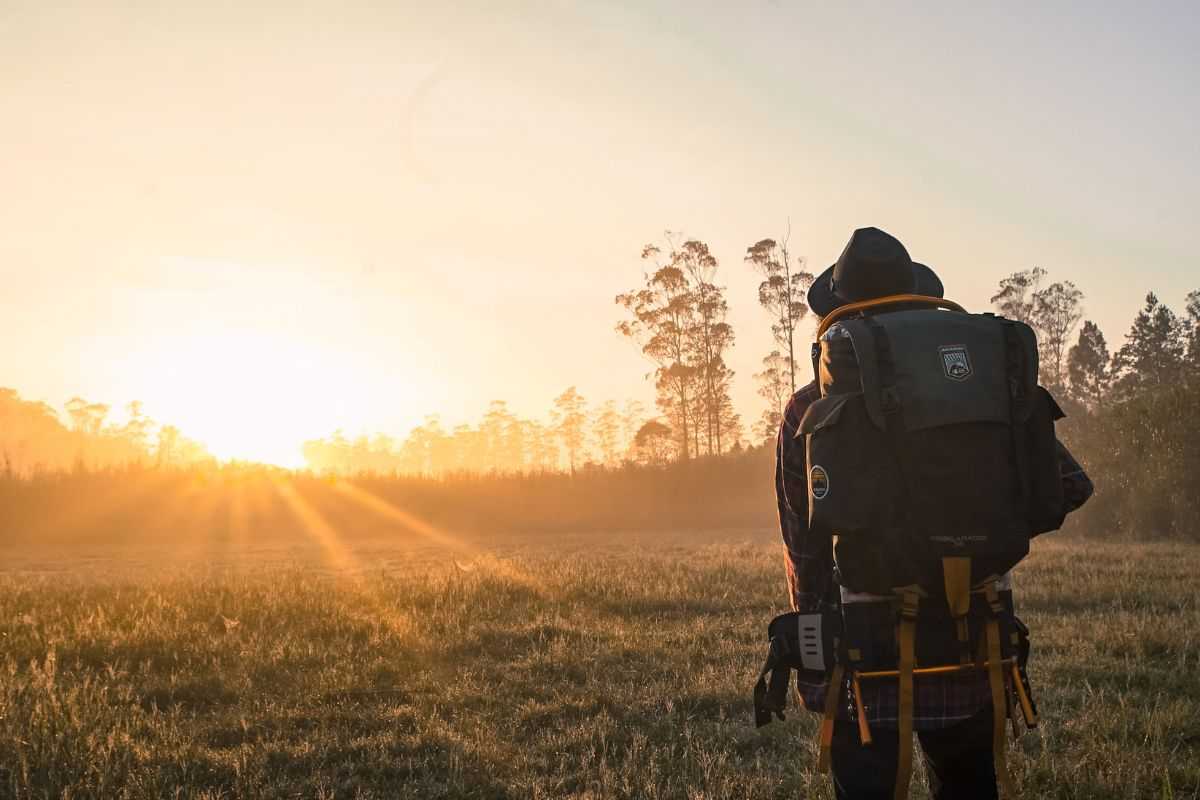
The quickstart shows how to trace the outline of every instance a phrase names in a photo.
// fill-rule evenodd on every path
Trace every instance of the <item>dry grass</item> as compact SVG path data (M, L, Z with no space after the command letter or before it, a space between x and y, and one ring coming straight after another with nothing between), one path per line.
M814 772L814 716L799 712L759 732L752 727L749 690L763 654L762 631L783 600L780 554L771 533L694 541L683 532L653 545L525 544L504 556L428 557L344 574L301 563L123 570L118 567L0 573L0 796L24 798L101 797L828 798L828 781ZM1016 744L1012 764L1026 797L1152 798L1200 796L1200 609L1195 598L1200 548L1176 545L1123 546L1048 540L1018 572L1019 608L1036 635L1033 676L1046 723Z

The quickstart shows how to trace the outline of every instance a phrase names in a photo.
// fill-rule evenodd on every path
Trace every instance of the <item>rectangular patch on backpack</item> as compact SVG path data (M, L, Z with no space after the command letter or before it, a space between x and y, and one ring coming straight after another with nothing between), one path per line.
M944 346L938 349L941 355L944 374L948 378L955 381L964 381L971 377L973 371L966 346L961 344L952 346Z

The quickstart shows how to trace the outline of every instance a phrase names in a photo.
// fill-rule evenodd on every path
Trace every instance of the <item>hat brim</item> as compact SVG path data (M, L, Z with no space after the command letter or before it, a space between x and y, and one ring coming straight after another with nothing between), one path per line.
M815 279L808 292L807 297L808 306L813 312L822 317L836 309L851 302L837 295L831 288L831 282L834 266L831 265ZM941 281L931 268L918 262L912 262L915 281L915 294L931 297L943 298L944 289Z

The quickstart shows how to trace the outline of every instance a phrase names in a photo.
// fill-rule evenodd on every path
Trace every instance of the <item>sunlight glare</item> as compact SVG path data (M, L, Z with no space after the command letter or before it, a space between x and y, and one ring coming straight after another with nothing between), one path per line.
M346 415L346 400L357 390L350 366L334 352L304 342L252 328L197 335L162 343L159 355L151 360L155 381L147 407L156 415L176 425L184 435L200 442L218 459L256 461L290 468L303 467L302 442L329 434Z

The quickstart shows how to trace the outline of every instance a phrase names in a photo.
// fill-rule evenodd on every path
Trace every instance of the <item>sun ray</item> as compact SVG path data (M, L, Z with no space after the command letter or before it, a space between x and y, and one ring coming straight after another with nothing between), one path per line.
M323 548L329 566L335 570L341 589L354 597L366 607L365 614L348 606L345 611L348 616L365 623L382 625L393 635L405 638L415 630L410 615L387 604L381 595L364 576L360 562L342 540L334 526L285 478L275 478L273 482L277 492L308 533Z
M305 532L322 549L327 565L340 572L357 572L359 568L358 562L337 531L311 503L303 497L289 479L274 476L272 480L275 491L302 526Z
M344 497L386 519L400 525L409 531L433 543L472 557L481 553L480 549L444 531L410 513L346 480L338 479L332 485L335 490Z
M438 527L344 479L338 479L331 485L339 494L386 519L400 525L410 532L430 542L444 547L460 555L468 556L474 560L468 567L458 567L464 571L472 570L477 565L485 565L490 573L504 577L539 594L547 594L547 587L541 581L507 561L500 560L490 553Z

